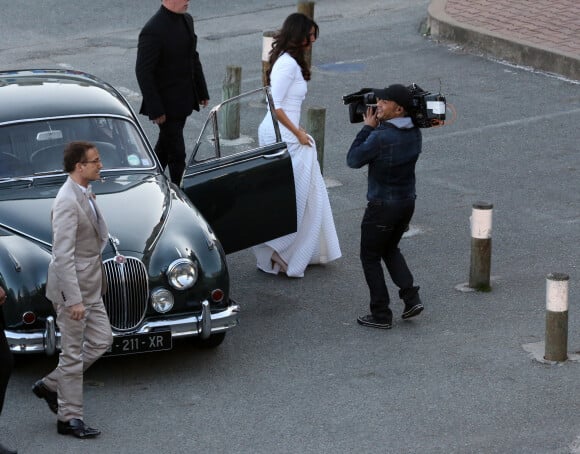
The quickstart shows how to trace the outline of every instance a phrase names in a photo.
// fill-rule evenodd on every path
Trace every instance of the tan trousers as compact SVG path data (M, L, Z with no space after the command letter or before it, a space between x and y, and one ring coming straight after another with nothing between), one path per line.
M61 334L61 351L58 365L51 373L44 377L43 381L49 390L58 392L58 419L65 422L74 418L83 420L83 373L100 357L105 353L112 343L113 339L109 319L102 301L92 304L85 304L85 318L78 321L71 319L66 307L62 303L54 306L57 313L57 324Z

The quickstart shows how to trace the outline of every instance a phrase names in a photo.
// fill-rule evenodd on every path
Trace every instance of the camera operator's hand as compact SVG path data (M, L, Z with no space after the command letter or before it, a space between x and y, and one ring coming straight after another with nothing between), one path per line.
M379 122L376 116L375 109L372 107L367 107L367 109L366 114L363 114L363 116L364 124L369 126L373 128L373 129L376 128Z

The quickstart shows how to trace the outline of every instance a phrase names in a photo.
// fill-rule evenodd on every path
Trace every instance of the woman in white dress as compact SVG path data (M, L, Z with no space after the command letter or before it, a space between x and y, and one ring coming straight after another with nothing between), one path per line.
M307 92L306 81L310 80L310 69L306 62L305 53L312 45L318 36L319 26L304 14L294 13L287 17L281 29L274 38L269 60L271 69L268 75L276 114L279 124L282 138L286 143L291 157L295 183L297 214L297 231L293 233L254 247L258 268L265 272L275 274L281 271L290 277L303 277L306 267L311 264L324 264L339 258L341 254L328 196L317 159L316 145L313 139L300 125L301 106ZM261 146L275 141L275 134L270 115L268 113L259 127L259 138Z

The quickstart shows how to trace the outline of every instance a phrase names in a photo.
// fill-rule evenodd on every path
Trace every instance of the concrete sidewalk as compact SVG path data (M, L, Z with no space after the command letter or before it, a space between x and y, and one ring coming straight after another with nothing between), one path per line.
M463 45L467 48L518 64L549 72L559 74L571 79L580 80L580 1L575 0L432 0L428 9L428 18L431 35L438 40L454 42Z

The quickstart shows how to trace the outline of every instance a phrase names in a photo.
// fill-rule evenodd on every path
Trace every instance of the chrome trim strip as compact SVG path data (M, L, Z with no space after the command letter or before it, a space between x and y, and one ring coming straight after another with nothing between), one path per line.
M80 114L64 115L45 117L40 117L30 118L0 122L0 125L4 126L6 125L21 124L38 122L54 120L69 119L97 118L113 118L120 119L128 121L133 124L135 124L134 119L123 115L106 113L92 113L90 114Z
M52 244L44 241L31 235L27 234L27 233L14 228L6 224L0 223L0 227L5 229L12 233L31 240L46 246L52 249Z
M285 149L281 151L270 155L263 155L262 158L265 159L273 159L281 157L286 153L287 149Z

